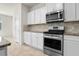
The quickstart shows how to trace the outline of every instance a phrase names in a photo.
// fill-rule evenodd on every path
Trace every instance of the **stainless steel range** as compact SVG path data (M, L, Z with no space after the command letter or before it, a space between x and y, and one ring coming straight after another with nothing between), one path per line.
M56 56L63 55L63 41L64 43L63 38L63 34L64 30L49 30L49 32L44 32L44 53L49 55L52 56Z
M63 55L63 48L64 48L64 17L63 17L63 11L59 11L59 13L58 12L52 13L46 15L47 23L48 24L48 32L44 32L44 53L50 55L50 56L62 56ZM58 19L62 19L63 21L60 21ZM60 12L60 17L58 16ZM54 18L54 20L56 20L56 21L53 21L53 18ZM51 19L52 21L49 20ZM50 15L50 14L52 14ZM48 17L48 16L50 16ZM62 15L61 14L62 14ZM52 15L52 16L51 16Z

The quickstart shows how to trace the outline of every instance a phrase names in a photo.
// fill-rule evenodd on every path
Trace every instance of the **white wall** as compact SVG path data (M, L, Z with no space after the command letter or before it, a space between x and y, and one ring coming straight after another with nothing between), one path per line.
M24 37L23 39L24 35L24 25L27 25L27 14L29 10L29 8L23 4L22 4L21 8L22 6L21 11L21 18L22 22L21 20L22 24L21 26L22 34L21 32L22 36L22 40L21 40L23 44L24 40Z
M23 25L27 25L27 14L29 10L28 6L27 8L23 3L22 6L21 12L23 13L21 13L22 17Z
M38 4L32 7L31 10L34 10L42 7L46 5L46 3L42 3Z
M21 23L21 4L17 4L15 7L13 19L13 34L15 41L20 43L21 45L21 43L22 38L21 40L22 36Z
M0 3L0 14L5 14L6 15L13 16L15 11L14 10L16 9L16 5L18 4L12 3Z
M14 21L13 21L15 25L14 26L15 33L13 34L17 36L13 36L16 38L16 42L20 42L21 45L23 42L23 36L24 38L23 33L23 26L26 25L27 21L27 15L28 9L25 5L21 4L17 4L15 10L15 12Z
M16 42L20 42L18 43L22 44L23 38L23 26L26 25L27 20L26 22L27 19L27 15L28 9L27 11L28 8L24 5L20 3L0 3L0 14L8 15L13 17L12 22L13 20L13 36Z
M16 42L19 42L21 45L21 31L22 33L21 28L21 4L19 3L14 4L16 3L0 3L0 14L8 15L13 17L12 21L13 19L13 36Z
M11 16L1 15L0 13L0 16L4 17L0 20L2 20L2 26L1 33L2 31L2 36L5 37L13 38L12 27L13 23L12 25L12 17Z

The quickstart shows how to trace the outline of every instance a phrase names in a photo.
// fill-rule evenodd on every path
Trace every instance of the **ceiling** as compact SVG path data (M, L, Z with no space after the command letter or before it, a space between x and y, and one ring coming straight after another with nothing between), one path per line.
M25 5L29 7L32 7L40 3L22 3Z

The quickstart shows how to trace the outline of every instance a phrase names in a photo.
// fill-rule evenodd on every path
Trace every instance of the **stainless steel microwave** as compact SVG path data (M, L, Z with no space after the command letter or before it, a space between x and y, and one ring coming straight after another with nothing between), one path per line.
M46 21L47 23L50 22L63 21L64 21L63 17L64 19L63 14L64 16L63 12L64 14L63 10L60 10L58 11L51 12L46 14Z

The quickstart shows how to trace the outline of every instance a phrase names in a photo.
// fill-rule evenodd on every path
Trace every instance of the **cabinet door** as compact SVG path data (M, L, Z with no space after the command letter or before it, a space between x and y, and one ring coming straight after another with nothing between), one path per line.
M42 23L46 23L46 19L47 7L42 7L40 10L41 17L40 15L41 24Z
M62 10L63 8L63 3L56 3L56 10Z
M28 26L30 24L34 24L34 11L32 11L28 13L28 17L27 22Z
M30 19L31 17L30 21L32 25L33 24L36 22L34 22L35 14L34 16L34 11L31 11Z
M51 12L56 10L56 3L48 3L46 4L47 8L47 12Z
M28 41L28 32L24 32L24 43L26 43L27 45Z
M39 49L43 51L43 43L44 45L43 40L43 34L42 33L38 33L38 49Z
M31 33L29 32L24 32L24 43L25 43L31 46L32 45L31 38Z
M27 23L28 25L31 24L31 16L30 18L31 14L30 11L27 15Z
M75 16L75 3L65 3L64 6L64 12L65 16L64 14L65 20L66 21L74 21L76 17Z
M41 23L40 20L40 15L41 17L40 13L40 9L36 9L35 12L35 24L40 24Z
M68 40L64 40L64 55L67 56L79 56L79 51L78 53L79 49L79 41Z
M79 3L76 3L76 19L74 20L79 20Z
M32 33L32 47L37 48L37 38L36 33Z

